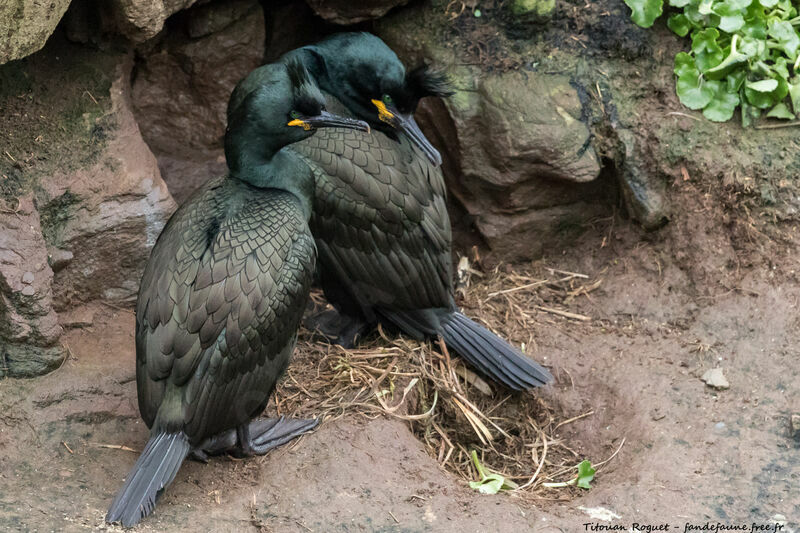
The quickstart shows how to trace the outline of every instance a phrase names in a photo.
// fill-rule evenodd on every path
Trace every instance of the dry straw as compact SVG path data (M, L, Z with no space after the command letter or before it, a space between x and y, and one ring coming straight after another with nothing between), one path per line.
M348 350L326 343L317 334L302 330L292 366L276 392L277 411L295 416L323 416L326 422L347 415L371 418L385 416L403 420L443 467L466 480L479 478L469 454L476 449L481 462L486 468L520 484L517 492L523 496L552 499L569 498L572 489L556 491L542 487L542 483L561 479L573 473L574 466L583 459L580 447L557 436L558 428L594 414L590 412L577 415L560 413L536 392L512 394L478 376L440 342L418 342L380 329L356 349ZM520 271L499 267L484 275L472 269L466 260L459 262L459 295L466 314L508 339L523 343L522 348L536 356L535 331L543 321L563 323L564 327L591 321L590 317L564 309L577 297L587 298L602 282L582 274L538 267ZM322 304L322 295L314 294L315 303ZM474 274L478 274L476 283L471 283Z

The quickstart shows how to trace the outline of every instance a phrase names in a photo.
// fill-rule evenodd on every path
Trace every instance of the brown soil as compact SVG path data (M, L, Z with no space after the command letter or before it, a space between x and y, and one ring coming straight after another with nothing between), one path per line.
M599 221L575 245L533 265L516 265L513 272L545 278L545 267L583 273L602 283L596 290L564 299L551 286L520 290L483 303L495 277L490 273L467 289L464 307L520 343L553 370L557 384L536 394L556 422L592 411L590 415L553 429L552 437L575 451L579 457L553 455L553 462L576 463L584 456L596 464L620 450L598 473L591 490L539 488L532 493L485 496L472 491L462 477L442 467L404 421L343 403L342 410L327 409L328 418L317 431L288 447L252 460L216 459L205 465L188 461L141 530L376 531L582 531L590 508L605 507L620 516L616 523L667 521L672 524L768 520L778 513L788 517L792 529L800 518L798 439L790 437L790 414L799 412L800 370L796 340L798 333L796 249L788 227L769 226L785 236L754 241L752 234L724 221L721 197L688 182L675 187L673 198L685 208L659 233L644 234L621 219ZM140 450L148 433L137 415L133 363L133 317L130 311L96 303L70 315L65 342L73 355L58 371L34 381L0 381L0 525L17 530L64 530L102 529L104 511L137 455L116 445ZM320 351L304 344L279 395L280 409L321 402L315 368L321 368ZM526 307L533 320L527 333L519 329L516 301L591 316L586 323ZM714 391L699 379L705 369L723 367L731 389ZM512 276L505 274L504 288L513 288ZM554 480L568 480L569 471Z

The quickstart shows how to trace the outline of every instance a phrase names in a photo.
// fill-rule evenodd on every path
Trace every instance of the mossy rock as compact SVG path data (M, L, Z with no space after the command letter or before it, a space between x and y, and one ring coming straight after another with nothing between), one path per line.
M508 7L511 14L521 22L528 22L541 23L549 21L555 12L556 4L555 0L513 0Z

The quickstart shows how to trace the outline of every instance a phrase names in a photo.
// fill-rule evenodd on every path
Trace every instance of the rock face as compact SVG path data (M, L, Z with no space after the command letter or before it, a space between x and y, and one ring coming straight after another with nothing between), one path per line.
M141 42L153 37L162 29L167 18L173 14L194 4L197 0L113 0L114 17L122 34L135 42Z
M192 191L211 176L225 171L222 149L226 120L227 101L236 83L253 69L261 64L265 40L264 16L260 4L254 0L238 1L197 6L179 15L182 30L168 34L157 43L141 51L142 58L137 62L132 94L136 117L146 142L159 159L162 173L179 203Z
M458 92L445 103L457 135L444 136L444 142L457 145L447 149L460 155L460 172L449 179L450 190L474 218L476 227L492 249L506 257L527 258L542 254L542 246L557 239L561 227L571 219L571 209L585 210L581 197L584 190L576 185L591 182L599 176L600 167L590 141L590 130L581 120L581 103L566 77L520 72L497 74L470 73L454 71ZM520 235L530 236L520 240Z
M367 20L379 18L395 7L407 4L409 0L367 0L356 2L345 0L306 0L307 2L318 15L324 19L333 23L341 25L348 25Z
M0 64L24 57L41 49L58 24L70 4L70 0L52 0L45 2L30 0L7 0L0 3Z
M63 350L56 344L61 333L57 317L52 307L52 285L53 273L48 263L48 256L41 230L39 215L30 194L19 199L15 211L0 213L0 377L28 377L44 373L57 367L63 359Z
M129 91L131 62L127 61L117 67L117 75L111 87L111 116L113 127L104 149L94 164L68 172L60 172L42 184L44 197L39 208L50 220L48 238L55 271L54 284L55 306L61 310L73 304L98 298L117 302L132 301L138 289L139 279L150 250L175 205L160 175L155 158L143 141L131 110Z
M417 9L405 9L402 16L389 17L379 25L379 33L409 66L416 64L415 58L424 57L446 70L456 94L442 103L423 101L417 115L428 136L448 155L443 169L450 193L466 211L483 239L496 254L510 260L528 259L541 255L546 246L563 241L564 235L605 210L596 202L603 185L595 181L600 174L600 164L591 141L591 132L584 120L583 104L568 77L529 70L491 72L455 61L453 53L445 48L419 19L425 13Z

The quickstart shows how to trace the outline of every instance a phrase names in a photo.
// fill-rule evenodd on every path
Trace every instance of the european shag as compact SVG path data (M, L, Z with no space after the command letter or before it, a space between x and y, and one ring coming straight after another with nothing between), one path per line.
M300 63L270 65L260 76L257 84L241 83L234 92L238 105L231 112L224 142L229 175L212 180L199 190L172 216L156 242L142 278L136 312L137 391L140 413L151 431L151 437L109 510L105 520L131 527L153 510L157 497L174 478L182 462L191 451L203 459L207 453L261 454L315 427L317 420L255 419L265 409L276 382L289 363L313 278L316 250L308 225L315 183L311 171L298 154L283 147L312 136L317 128L331 127L369 129L366 123L325 112L325 99Z
M451 243L451 229L446 206L446 188L438 164L441 159L417 126L412 116L421 98L428 96L447 96L451 93L445 77L424 66L407 72L393 51L381 39L366 33L344 33L288 53L281 61L301 60L327 96L329 108L366 120L375 130L371 135L338 129L327 130L289 148L304 156L315 170L316 186L311 227L318 249L322 284L326 297L340 312L338 342L349 346L366 327L384 320L416 339L439 336L482 374L516 391L544 385L553 379L550 373L511 345L461 313L453 298Z

